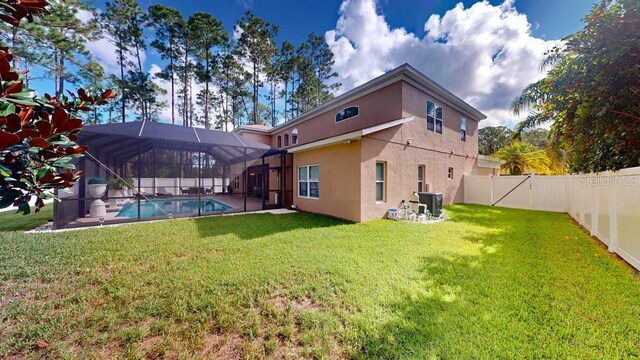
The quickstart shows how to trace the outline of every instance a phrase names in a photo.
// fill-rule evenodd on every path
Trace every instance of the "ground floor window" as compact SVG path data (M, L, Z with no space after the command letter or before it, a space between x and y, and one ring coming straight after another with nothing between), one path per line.
M375 182L376 189L376 202L385 202L386 185L385 181L386 177L386 162L376 162L376 184Z
M418 192L423 192L424 190L424 183L425 169L425 165L418 165Z
M308 165L304 166L299 166L298 171L298 193L299 197L314 198L319 198L319 165Z
M238 190L240 187L240 180L239 175L235 175L234 177L233 184L235 190Z

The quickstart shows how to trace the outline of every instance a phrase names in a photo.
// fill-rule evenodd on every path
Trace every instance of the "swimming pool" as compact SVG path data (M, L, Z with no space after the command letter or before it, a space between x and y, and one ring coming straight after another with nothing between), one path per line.
M157 199L152 202L145 200L140 202L140 218L148 218L160 216L167 216L167 214L178 215L194 215L198 213L198 199L193 199L178 198L174 199ZM230 209L232 207L210 198L202 198L200 205L201 214L208 213L219 213ZM138 207L137 202L132 202L124 205L115 217L120 218L138 218Z

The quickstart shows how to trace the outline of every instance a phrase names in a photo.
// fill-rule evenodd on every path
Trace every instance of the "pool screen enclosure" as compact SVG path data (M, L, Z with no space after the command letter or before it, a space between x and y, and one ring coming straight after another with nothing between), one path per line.
M54 202L54 228L64 228L203 215L252 211L287 206L290 198L291 156L266 144L233 133L152 122L138 122L84 126L79 136L78 143L89 147L86 155L75 164L85 175L70 189L58 192L59 201Z

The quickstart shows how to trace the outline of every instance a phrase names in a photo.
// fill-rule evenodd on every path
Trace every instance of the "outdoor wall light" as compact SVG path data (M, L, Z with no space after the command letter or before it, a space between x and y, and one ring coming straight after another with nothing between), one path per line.
M407 145L411 145L412 143L411 139L408 139L407 141Z
M350 144L351 142L351 140L347 140L349 139L345 140L344 139L344 144Z

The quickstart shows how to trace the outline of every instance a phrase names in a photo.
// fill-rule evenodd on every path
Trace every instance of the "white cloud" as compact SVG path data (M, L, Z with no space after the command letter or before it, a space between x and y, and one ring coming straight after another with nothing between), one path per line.
M76 12L75 17L81 21L85 24L86 24L94 18L94 16L92 12L85 10L84 10L81 9Z
M559 45L561 41L547 41L532 36L526 15L517 12L514 6L514 0L508 0L499 6L493 6L486 1L478 2L466 10L461 2L443 15L431 15L426 21L424 27L426 34L422 39L402 28L391 28L383 16L376 12L376 0L345 0L340 7L340 16L335 29L326 32L325 39L335 56L334 68L340 75L343 84L342 91L346 91L407 62L489 116L480 126L502 124L511 126L518 121L508 110L510 102L529 84L542 78L544 74L539 71L539 65L544 56L544 52L554 46Z

